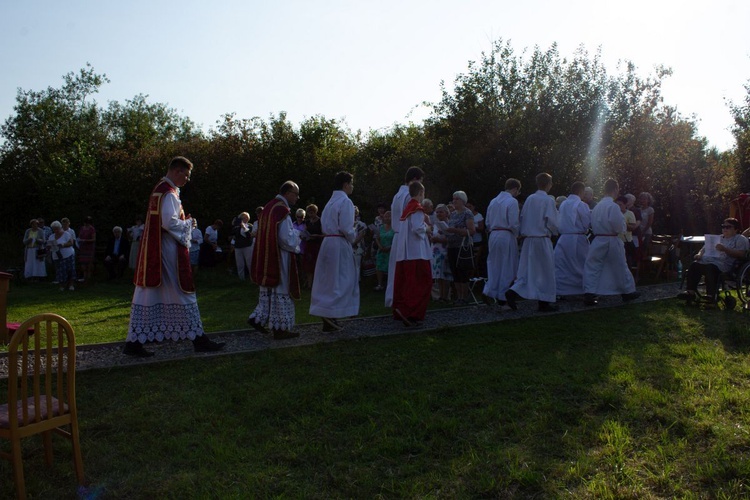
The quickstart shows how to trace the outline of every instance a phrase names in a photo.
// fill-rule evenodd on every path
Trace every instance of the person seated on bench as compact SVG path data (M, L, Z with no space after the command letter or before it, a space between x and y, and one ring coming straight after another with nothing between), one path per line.
M696 296L696 290L702 276L705 276L706 292L706 301L715 302L719 279L722 273L729 272L737 259L744 259L747 252L750 248L750 243L746 237L739 233L740 227L739 221L733 217L724 220L721 226L722 232L720 242L714 247L719 255L706 255L706 245L694 256L695 260L688 269L686 290L677 296L686 300L694 300Z

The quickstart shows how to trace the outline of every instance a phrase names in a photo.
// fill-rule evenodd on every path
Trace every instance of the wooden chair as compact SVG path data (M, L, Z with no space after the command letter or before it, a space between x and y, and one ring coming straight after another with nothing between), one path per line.
M0 451L0 455L12 462L17 498L22 499L26 498L22 458L21 439L36 434L42 434L47 466L52 464L52 432L71 438L75 473L80 486L84 480L75 395L75 370L76 350L74 332L69 323L59 315L47 313L35 316L22 323L10 343L8 351L8 362L9 370L7 403L0 406L0 439L10 440L11 453Z
M0 344L7 344L11 335L15 332L19 325L15 323L7 323L7 296L9 289L9 281L13 277L10 273L0 272Z

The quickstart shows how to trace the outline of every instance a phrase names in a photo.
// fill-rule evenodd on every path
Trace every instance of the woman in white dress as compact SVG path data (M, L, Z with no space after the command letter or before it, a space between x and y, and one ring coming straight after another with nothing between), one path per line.
M26 230L23 238L23 242L25 249L25 256L24 277L28 279L36 280L47 276L45 264L45 258L44 251L45 247L44 234L43 230L39 226L37 219L30 220L30 227Z

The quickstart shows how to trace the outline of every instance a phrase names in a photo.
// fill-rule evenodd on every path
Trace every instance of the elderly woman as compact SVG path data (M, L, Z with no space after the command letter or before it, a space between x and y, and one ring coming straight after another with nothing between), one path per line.
M25 232L23 239L23 243L25 247L25 260L24 277L33 280L47 276L46 271L44 257L45 242L43 229L40 227L37 219L30 220L30 226Z
M465 269L460 269L457 265L460 249L465 238L471 240L475 230L473 213L466 206L468 198L465 192L461 191L455 191L453 195L452 203L455 209L450 215L448 221L448 228L444 231L447 235L447 255L456 290L456 298L455 303L459 305L467 304L468 288L468 284L470 271Z
M250 216L248 212L243 212L238 215L236 223L232 229L234 240L235 255L237 270L237 274L240 280L245 280L245 274L250 275L251 268L252 248L252 226L250 223Z
M129 260L128 264L130 269L135 269L137 261L141 238L143 234L145 226L141 217L137 217L134 225L127 229L128 236L130 241L130 247Z
M438 300L442 302L449 302L450 290L450 285L453 280L447 254L447 246L448 238L444 231L440 229L439 224L434 224L432 230L431 240L432 248L432 273L433 279L438 283L439 296ZM435 210L437 222L443 222L447 224L449 213L447 206L443 204L439 204Z
M385 281L388 275L389 261L392 242L395 233L391 225L391 211L385 211L381 216L381 223L376 232L374 240L377 246L376 265L376 273L377 285L374 291L381 291L385 290Z
M78 263L83 274L81 281L89 280L93 274L95 263L96 241L96 231L93 225L93 220L91 216L87 216L84 220L84 225L79 229L78 236L78 246L79 250L78 257Z
M740 227L739 221L733 217L724 220L721 226L721 235L720 242L716 244L714 252L707 252L705 245L694 257L694 261L688 269L686 280L686 291L680 293L677 297L690 301L696 299L696 290L702 276L705 276L706 292L706 301L710 303L715 302L720 274L730 271L735 261L744 257L750 247L750 243L746 237L739 233Z
M653 231L652 227L654 220L655 211L653 207L654 199L650 193L646 192L642 192L639 196L640 211L641 219L638 233L641 241L639 246L642 250L641 256L645 259L647 258L648 250L652 237Z
M200 248L203 243L203 235L198 226L198 221L196 218L192 218L192 224L191 237L190 241L191 245L189 250L190 262L193 274L197 273L199 262Z
M51 253L56 272L56 279L60 286L60 291L68 290L73 291L76 274L75 267L75 240L59 221L54 221L50 226L53 232L46 243Z

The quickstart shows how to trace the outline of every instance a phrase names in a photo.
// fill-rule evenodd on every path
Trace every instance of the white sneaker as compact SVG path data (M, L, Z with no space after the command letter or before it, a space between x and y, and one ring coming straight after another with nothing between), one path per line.
M70 285L68 289L70 291L74 291L75 289L73 285Z

